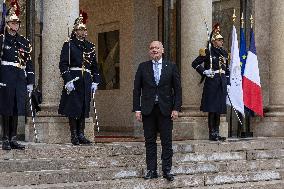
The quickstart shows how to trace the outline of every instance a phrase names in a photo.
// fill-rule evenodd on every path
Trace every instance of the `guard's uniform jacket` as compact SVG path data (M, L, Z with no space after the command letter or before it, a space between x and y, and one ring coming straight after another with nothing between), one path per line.
M30 54L32 50L31 46L28 40L24 37L18 34L13 36L6 32L5 37L3 48L3 53L1 58L0 73L0 82L7 85L0 88L0 114L6 116L10 116L25 115L25 103L27 95L27 84L35 84L35 76ZM4 35L0 35L0 47L2 47Z
M200 110L204 112L213 112L222 114L226 113L226 103L227 87L230 83L229 75L230 75L229 71L228 60L228 53L224 49L220 48L216 48L212 46L211 48L212 64L212 69L215 73L214 78L206 77L205 80L202 97ZM192 67L197 70L198 73L204 77L206 76L202 73L206 70L210 69L210 55L208 49L200 49L200 54L192 63Z
M66 41L63 46L61 53L59 67L62 77L64 81L64 86L62 92L58 113L70 117L76 118L83 117L89 117L90 106L91 96L91 88L92 82L96 83L100 83L100 77L98 73L96 58L95 45L85 40L83 41L78 40L76 37L72 37L70 41ZM79 80L74 81L75 90L71 91L71 93L67 95L67 91L65 88L66 83L76 78L79 77ZM70 53L70 64L69 61L69 51ZM68 49L70 45L70 50Z

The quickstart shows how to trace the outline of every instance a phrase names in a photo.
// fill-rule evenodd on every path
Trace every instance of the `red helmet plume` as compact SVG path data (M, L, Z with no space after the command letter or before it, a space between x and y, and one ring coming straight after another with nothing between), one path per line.
M83 24L86 24L88 17L87 13L82 10L80 10L80 14L83 18Z
M11 0L11 7L15 7L15 13L18 17L20 14L20 7L17 0Z

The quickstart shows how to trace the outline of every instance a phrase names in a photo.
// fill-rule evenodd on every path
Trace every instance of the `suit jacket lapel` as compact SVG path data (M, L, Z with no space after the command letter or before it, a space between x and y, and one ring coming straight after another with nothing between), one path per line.
M151 80L154 86L155 85L156 85L154 74L153 67L153 65L152 61L148 61L150 62L146 65L148 65L147 68L147 72L151 74L149 74Z
M159 86L163 80L164 77L166 73L168 65L166 64L168 64L167 61L163 61L162 63L161 76L160 74Z

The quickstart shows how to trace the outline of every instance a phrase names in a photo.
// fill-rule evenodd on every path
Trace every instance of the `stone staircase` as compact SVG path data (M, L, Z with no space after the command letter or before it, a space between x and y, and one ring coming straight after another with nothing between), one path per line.
M114 188L132 189L161 188L224 189L284 189L284 138L257 138L249 140L231 140L224 142L194 141L180 141L174 142L174 152L172 172L176 175L175 181L170 183L161 177L151 180L145 180L141 178L144 174L145 168L145 150L143 142L126 142L98 143L91 146L85 146L75 147L71 145L44 144L26 143L27 149L23 151L13 150L8 152L0 150L0 188L15 189L26 189L30 188L35 189L82 189L93 188L97 189Z

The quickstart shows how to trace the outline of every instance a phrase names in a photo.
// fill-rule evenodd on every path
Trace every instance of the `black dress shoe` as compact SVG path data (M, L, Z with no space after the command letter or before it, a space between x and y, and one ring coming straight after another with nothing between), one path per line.
M71 141L72 144L76 146L76 145L80 145L78 138L72 138Z
M172 174L168 172L164 172L163 174L163 178L167 179L169 181L173 181L174 179L174 178L173 174Z
M23 150L25 149L25 146L21 144L20 144L16 141L10 141L10 145L12 149L16 149Z
M218 141L225 141L226 139L226 137L216 136L218 137L216 137Z
M144 177L145 180L149 179L158 178L158 176L157 172L158 171L148 170L146 175Z
M2 150L11 150L10 142L8 140L4 140L2 143Z
M209 139L211 141L218 141L218 137L212 136L210 136Z
M92 143L91 141L86 138L83 134L79 134L78 137L79 143L82 144L87 144L88 145Z
M71 143L76 146L76 145L80 145L79 140L77 136L78 135L73 135L71 132Z

